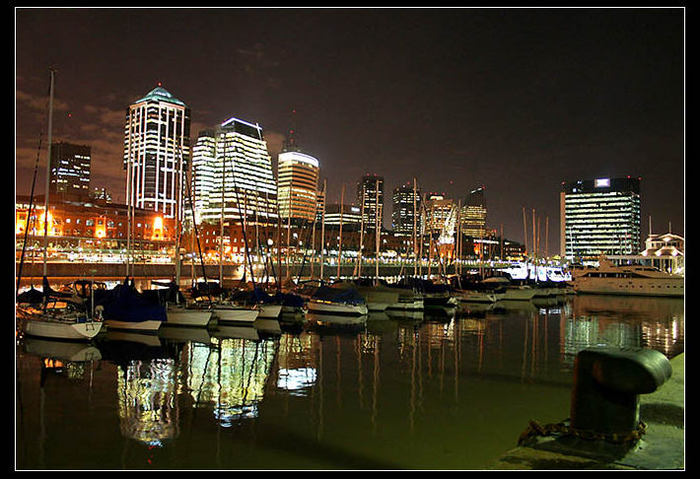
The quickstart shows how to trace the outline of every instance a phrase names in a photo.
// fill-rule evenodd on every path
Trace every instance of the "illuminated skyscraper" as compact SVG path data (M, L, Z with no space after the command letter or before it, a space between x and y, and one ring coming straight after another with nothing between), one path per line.
M159 86L128 107L126 114L124 149L124 167L127 172L126 191L127 203L139 208L160 212L166 217L173 218L178 216L177 206L182 207L182 188L190 157L190 110L182 101L176 98L163 88ZM182 218L182 208L179 213Z
M409 236L413 234L415 212L414 211L414 193L413 184L409 184L398 186L393 191L392 201L393 205L392 218L392 227L395 233L399 235ZM420 212L421 204L421 198L420 191L416 189L415 200L415 205L416 211ZM419 212L415 222L416 230L419 235L420 229L420 214Z
M91 146L71 144L63 142L52 143L51 158L50 195L56 199L56 195L65 199L87 199L90 193L89 188L91 164Z
M231 118L215 129L201 132L195 145L196 157L193 161L193 175L195 187L195 202L197 206L195 216L197 221L218 222L223 215L224 220L239 222L244 217L249 221L257 221L261 223L277 222L277 186L273 174L271 160L260 125L235 118Z
M295 223L303 223L309 221L314 221L317 204L317 193L319 170L319 163L317 159L303 152L297 142L297 137L295 115L297 110L293 110L291 125L287 132L281 153L278 156L278 174L277 179L279 215Z
M602 178L563 183L560 195L560 241L562 254L571 259L595 259L601 254L629 255L640 253L640 178L626 178Z
M362 214L365 231L375 231L375 222L378 222L380 230L382 228L384 197L384 181L383 177L369 174L362 177L358 183L357 192L358 203L361 211L364 203L364 210ZM377 184L378 186L378 198L377 195Z
M462 233L467 236L474 238L483 238L486 234L486 221L487 211L484 200L484 186L480 186L470 192L462 209L461 215L462 229Z
M427 228L426 233L440 233L445 226L446 222L456 207L454 200L447 198L444 195L432 193L426 199L426 224Z

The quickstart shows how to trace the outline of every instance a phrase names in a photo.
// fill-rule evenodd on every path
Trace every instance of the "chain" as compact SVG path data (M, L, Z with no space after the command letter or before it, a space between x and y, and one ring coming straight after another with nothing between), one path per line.
M640 421L636 429L627 433L622 434L616 433L602 433L588 430L576 429L567 424L567 420L557 423L542 425L531 419L527 428L520 436L518 440L518 446L527 445L531 438L538 436L550 436L554 434L559 434L567 436L572 436L587 440L603 440L620 444L636 441L640 439L646 432L646 424Z

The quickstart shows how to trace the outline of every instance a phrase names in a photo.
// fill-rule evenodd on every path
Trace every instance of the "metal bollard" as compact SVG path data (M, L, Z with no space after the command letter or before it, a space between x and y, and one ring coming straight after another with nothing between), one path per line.
M575 359L573 387L570 416L572 428L604 434L629 434L639 426L639 394L652 393L670 378L672 372L670 362L662 353L650 349L630 348L593 347L580 351Z

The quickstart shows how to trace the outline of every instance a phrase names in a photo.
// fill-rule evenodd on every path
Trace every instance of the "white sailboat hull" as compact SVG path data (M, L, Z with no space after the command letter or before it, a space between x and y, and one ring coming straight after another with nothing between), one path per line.
M389 305L387 309L389 311L424 311L424 303L422 299L416 299L416 300L400 302Z
M263 304L260 305L258 318L273 319L277 319L282 311L282 305L272 304Z
M89 340L98 334L102 327L103 322L88 321L81 323L74 323L46 320L26 318L22 320L22 328L25 334L29 336L58 339L71 340Z
M154 320L149 320L134 322L129 322L110 319L104 321L108 329L139 332L144 333L156 333L162 325L162 321Z
M309 312L320 314L347 315L366 315L368 311L367 305L364 304L356 305L341 303L320 302L314 300L310 300L307 305Z
M206 327L209 323L213 315L211 311L192 310L184 308L171 308L167 310L167 324L174 325L200 327Z
M457 293L455 297L461 302L493 303L497 301L499 296L494 293L490 292L477 291L463 290Z
M504 296L500 299L508 301L528 301L532 299L536 294L536 290L532 288L526 287L510 287L506 288Z
M213 310L216 319L220 322L253 323L259 315L259 311L254 309L240 308L230 307L232 308L218 307L214 307Z

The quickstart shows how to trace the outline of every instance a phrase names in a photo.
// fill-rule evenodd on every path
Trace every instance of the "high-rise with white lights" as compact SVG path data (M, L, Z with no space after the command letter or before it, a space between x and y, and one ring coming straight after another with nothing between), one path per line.
M560 195L560 238L562 254L571 260L596 259L600 254L615 255L625 255L638 254L640 250L640 178L625 177L627 178L601 178L563 183Z
M393 190L392 201L393 208L392 215L392 228L396 234L405 236L413 234L414 226L414 216L416 231L420 233L420 220L421 198L420 191L417 189L414 196L414 189L412 184L405 184L397 187ZM418 213L416 217L416 210Z
M365 230L370 231L374 231L377 223L381 231L383 216L384 194L384 178L373 174L367 174L362 177L358 183L357 190L357 198L363 220Z
M91 147L86 145L78 145L65 142L52 143L51 156L50 194L54 197L58 197L66 199L86 199L90 193L89 189L91 165Z
M462 233L467 236L474 238L482 238L487 235L486 226L486 221L487 211L484 200L484 185L470 191L470 192L462 208L461 215Z
M126 184L126 192L127 204L148 210L162 213L165 217L172 218L182 217L183 186L190 158L190 110L185 104L159 85L146 95L129 106L126 113L124 148L124 167L127 173Z
M223 216L224 221L241 222L244 218L248 221L264 224L277 223L277 186L273 173L271 160L261 126L236 118L231 118L214 129L200 132L194 148L192 173L194 186L195 218L197 222L219 222Z

